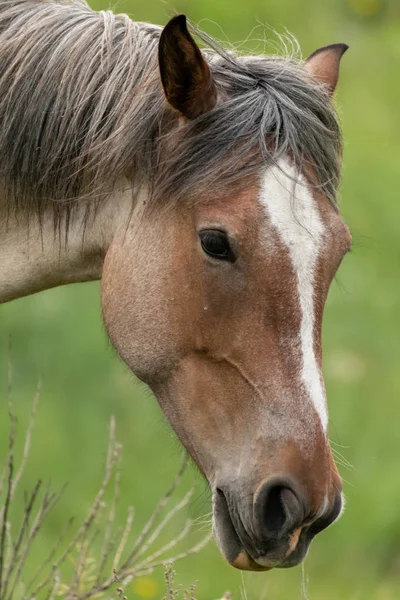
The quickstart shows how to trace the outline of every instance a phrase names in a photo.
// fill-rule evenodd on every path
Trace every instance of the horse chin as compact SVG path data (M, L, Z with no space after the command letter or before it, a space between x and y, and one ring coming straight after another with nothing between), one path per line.
M265 572L270 570L274 567L269 567L263 566L254 561L246 551L242 549L242 551L230 565L240 570L261 572Z
M242 547L235 531L224 531L218 523L214 521L213 528L214 536L221 553L228 563L236 569L248 571L269 571L272 567L264 566L255 562L245 549Z
M218 546L223 556L230 565L240 570L251 571L269 571L272 567L262 565L256 562L241 545L238 537L235 531L224 531L218 523L214 522L213 526L214 536Z

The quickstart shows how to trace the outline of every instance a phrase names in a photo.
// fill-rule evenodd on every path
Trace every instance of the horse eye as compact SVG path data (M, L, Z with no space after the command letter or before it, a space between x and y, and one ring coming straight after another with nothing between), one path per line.
M199 236L200 238L202 248L207 255L219 260L224 260L232 262L235 262L236 258L231 248L228 237L224 232L216 230L205 230L200 232Z

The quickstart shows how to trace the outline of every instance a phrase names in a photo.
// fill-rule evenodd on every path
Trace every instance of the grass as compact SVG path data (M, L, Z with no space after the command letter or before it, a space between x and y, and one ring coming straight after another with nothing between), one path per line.
M24 471L30 456L32 436L41 389L40 379L33 400L19 465L16 460L17 436L17 421L14 411L12 393L12 364L9 360L7 400L9 423L8 446L0 479L0 599L5 600L54 600L57 596L64 600L89 600L95 598L104 600L116 595L124 600L128 600L125 591L131 583L163 566L168 599L173 600L179 596L181 589L174 586L175 573L171 565L201 551L211 540L210 530L189 547L182 547L193 527L193 520L186 519L178 533L163 540L170 526L188 505L194 490L190 488L179 502L174 497L188 464L188 457L185 453L180 466L168 490L158 501L144 525L132 536L135 519L134 507L130 505L121 527L117 527L120 497L122 445L116 440L116 425L113 416L110 422L108 447L103 476L98 490L83 521L76 527L70 517L63 523L54 545L49 548L44 558L35 552L37 541L46 531L46 520L62 497L65 489L55 492L39 478L32 488L23 492L23 506L16 500L24 480ZM183 592L183 600L195 600L195 583Z
M282 31L284 25L298 37L305 55L325 44L340 41L350 43L350 51L344 56L337 99L342 116L345 143L341 210L353 233L354 248L342 265L327 302L324 326L324 365L330 405L330 435L337 449L354 468L340 467L346 482L347 509L341 521L314 541L305 565L309 600L396 600L400 586L400 524L397 500L400 496L398 471L400 406L399 330L400 203L398 199L400 99L400 9L397 1L372 0L296 1L233 0L229 3L213 0L177 0L173 3L156 0L119 1L117 10L128 10L136 19L164 23L175 10L184 12L216 36L239 43L262 21ZM50 479L56 490L67 481L70 486L48 518L42 541L36 545L37 556L42 556L58 537L61 525L69 516L83 519L96 492L105 456L105 434L111 413L115 415L124 449L120 494L122 514L133 502L137 510L137 527L143 526L142 514L160 496L179 465L180 449L150 394L121 365L106 340L101 324L98 284L87 284L54 290L1 307L0 349L6 357L9 333L13 339L14 401L22 427L29 419L29 404L39 372L43 376L41 415L26 472L26 487L31 490L37 478ZM176 566L177 579L186 589L197 579L197 596L202 599L222 597L227 588L239 599L244 587L249 598L272 600L298 600L303 597L301 568L264 574L241 574L227 566L212 543L201 553ZM195 483L196 493L186 512L190 518L207 521L210 508L209 493L194 470L187 472L184 484L188 489ZM159 598L164 594L163 572L130 585L128 598ZM0 451L6 451L8 429L5 404L0 425ZM7 390L6 361L0 361L0 391L5 398ZM252 37L265 35L259 27ZM22 493L15 502L23 504ZM93 2L98 8L106 3Z

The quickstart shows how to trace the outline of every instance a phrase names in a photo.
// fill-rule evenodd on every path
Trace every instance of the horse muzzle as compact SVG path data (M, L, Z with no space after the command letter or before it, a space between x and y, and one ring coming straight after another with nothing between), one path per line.
M254 494L250 494L251 502L246 501L249 496L242 488L242 493L234 493L232 485L215 486L213 493L213 525L215 538L220 549L228 562L233 566L242 570L263 571L275 568L288 568L300 564L306 556L312 540L315 535L333 523L341 513L342 505L342 497L340 491L335 491L331 503L325 499L323 506L313 514L306 496L288 479L274 477L262 483Z

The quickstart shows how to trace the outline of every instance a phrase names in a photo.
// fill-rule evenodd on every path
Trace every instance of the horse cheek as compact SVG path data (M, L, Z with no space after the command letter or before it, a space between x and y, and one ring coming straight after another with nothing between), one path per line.
M180 310L172 310L173 304L168 297L169 293L163 277L159 276L160 267L151 256L141 256L140 252L134 253L134 260L130 260L130 256L125 246L114 243L109 247L104 264L102 278L102 307L104 323L109 337L116 351L138 378L150 385L167 380L179 361L182 353L181 342L177 333L179 327L173 322Z

